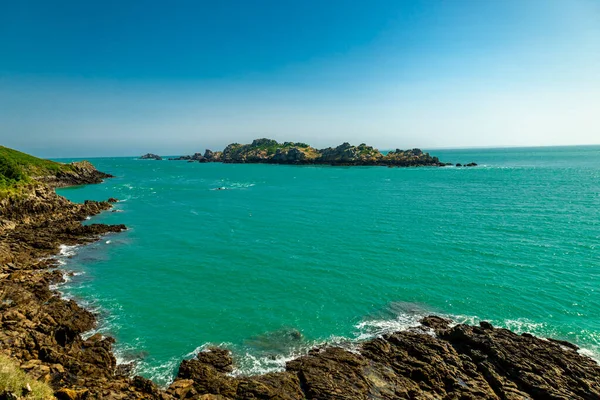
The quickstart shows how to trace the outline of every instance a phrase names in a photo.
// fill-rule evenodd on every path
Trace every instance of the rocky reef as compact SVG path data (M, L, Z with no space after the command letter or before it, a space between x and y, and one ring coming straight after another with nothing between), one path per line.
M292 400L315 399L347 400L398 399L600 399L600 366L592 360L577 353L577 348L570 343L537 338L527 334L518 335L508 330L495 328L484 321L479 326L454 325L448 320L434 316L423 318L419 327L366 341L351 351L337 347L315 348L306 355L287 363L285 371L250 377L233 377L228 374L233 368L233 360L226 350L215 348L199 353L195 359L183 361L179 368L177 377L166 393L178 399L281 399Z
M162 160L162 157L158 155L150 153L147 153L147 154L140 156L139 159L150 160Z
M443 166L450 165L450 163L443 163L437 158L418 149L404 150L397 149L384 154L371 146L364 144L356 146L344 143L334 148L331 147L319 150L304 143L287 142L279 143L275 140L263 138L264 139L255 139L251 144L240 144L236 143L230 144L221 152L213 152L207 149L204 155L197 153L191 156L184 156L171 159L204 162L246 163L290 164L297 165L316 164L350 166L388 166L392 167L431 166ZM477 165L473 163L468 166Z
M94 172L87 163L84 172L80 172L64 180L58 176L62 166L56 166L56 178L30 181L17 192L11 192L0 201L0 352L11 358L32 377L51 384L57 399L77 400L90 399L185 399L208 400L256 399L285 400L321 399L325 400L460 399L600 399L600 367L595 361L579 353L573 344L558 340L538 338L528 334L517 334L482 321L479 326L455 325L449 320L434 316L423 318L420 326L358 343L352 348L323 346L287 363L283 371L256 376L232 376L236 359L226 349L214 348L199 353L195 358L181 362L174 382L167 388L160 388L144 377L132 376L130 366L117 364L111 349L115 339L97 334L84 340L82 334L94 328L97 317L73 301L63 299L49 287L64 279L52 256L58 252L61 244L73 245L89 243L102 235L116 233L126 229L124 225L80 224L86 217L110 209L116 198L105 202L87 201L82 204L75 204L56 194L47 181L55 185L87 183L90 176L107 176ZM18 398L17 394L3 393L4 398ZM411 157L420 157L413 149Z
M213 152L207 149L204 154L200 153L195 153L192 155L176 157L177 158L169 158L169 160L185 160L191 162L197 161L198 162L220 162L221 160L222 152Z

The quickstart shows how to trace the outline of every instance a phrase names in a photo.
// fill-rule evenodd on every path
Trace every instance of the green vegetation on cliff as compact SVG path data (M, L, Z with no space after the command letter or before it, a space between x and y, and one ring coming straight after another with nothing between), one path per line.
M54 187L90 183L97 183L110 175L99 172L87 161L77 162L66 164L38 158L19 151L2 146L0 146L0 199L8 195L21 193L33 185L41 183L46 183Z
M2 146L0 146L0 189L2 189L22 183L28 183L38 177L50 175L56 176L60 172L73 171L73 165L60 163L35 157L19 151Z

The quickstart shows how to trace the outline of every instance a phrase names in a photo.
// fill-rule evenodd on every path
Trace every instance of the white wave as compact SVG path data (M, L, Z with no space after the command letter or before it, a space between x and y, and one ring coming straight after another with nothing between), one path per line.
M596 349L595 351L587 348L580 348L578 351L579 354L589 357L597 363L600 364L600 349Z
M395 318L387 319L380 319L366 320L354 326L359 332L355 340L361 341L369 339L398 331L403 331L420 326L420 320L428 314L399 314Z
M75 250L80 246L76 245L72 245L72 246L61 244L59 247L59 255L65 257L71 257L75 255L76 254Z
M207 342L195 348L195 349L188 353L183 356L183 359L190 359L195 357L201 352L209 351L210 347L215 347L227 349L233 346L231 343L223 342L219 344L211 343L212 342Z
M165 389L174 379L178 367L182 360L178 358L172 358L168 361L158 366L149 366L146 362L142 361L135 364L132 375L141 375L146 377Z

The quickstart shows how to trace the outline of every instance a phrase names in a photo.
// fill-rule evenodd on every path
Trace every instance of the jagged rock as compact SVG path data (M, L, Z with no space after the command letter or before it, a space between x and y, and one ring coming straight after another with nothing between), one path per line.
M227 350L221 349L216 347L212 347L204 351L199 352L196 358L199 362L214 367L217 371L225 373L232 372L233 370L233 361L231 357L231 353Z
M140 376L135 376L132 381L133 386L138 389L143 393L147 394L155 398L160 398L160 391L158 387L151 381Z
M162 157L158 155L150 153L148 153L144 155L139 157L141 159L158 160L162 160Z
M228 375L231 357L227 351L214 349L195 359L182 362L177 379L168 391L177 398L201 395L219 396L223 399L334 399L338 400L373 399L533 399L537 398L560 399L585 399L600 398L600 366L592 360L557 342L539 339L529 335L518 335L504 329L499 329L486 322L481 322L479 327L466 325L453 326L450 320L431 315L421 321L423 326L434 331L433 335L418 329L394 333L364 342L356 352L336 347L314 349L308 354L287 363L285 372L249 377L234 378Z
M62 388L54 393L55 397L59 400L83 400L87 399L89 395L89 391L86 389L81 389L79 390L67 388Z
M173 382L169 387L166 392L168 394L172 396L177 399L182 399L186 398L188 393L193 389L194 380L190 379L178 379Z

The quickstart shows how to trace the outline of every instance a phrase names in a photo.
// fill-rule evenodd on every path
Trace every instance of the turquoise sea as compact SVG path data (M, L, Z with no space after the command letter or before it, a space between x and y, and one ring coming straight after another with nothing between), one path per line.
M115 211L90 218L89 223L124 223L130 229L83 248L62 248L62 268L73 276L57 289L99 313L98 331L116 336L119 361L137 360L136 372L165 385L174 375L180 361L210 344L220 344L233 350L239 375L281 369L287 359L323 342L351 346L361 339L414 325L420 316L432 313L450 316L457 321L473 323L483 319L512 330L568 340L581 346L584 353L600 359L600 146L430 151L443 161L480 163L476 168L405 168L207 164L115 158L89 159L99 169L117 176L102 184L62 189L57 192L73 200L120 198Z

